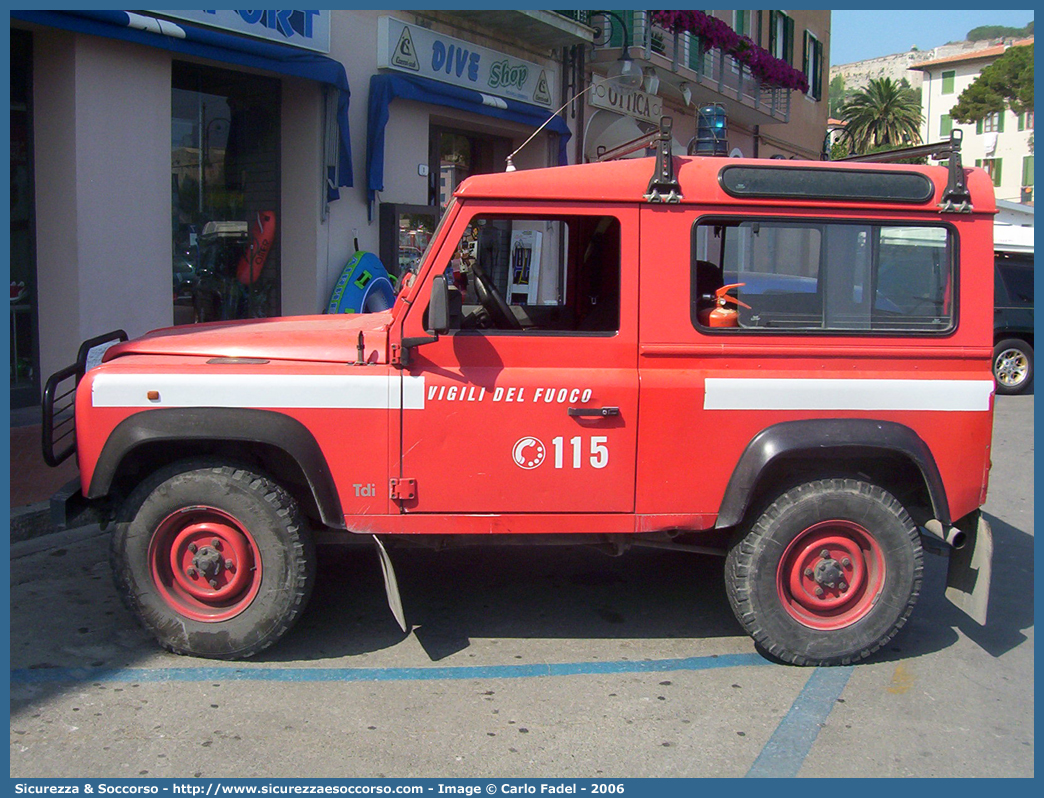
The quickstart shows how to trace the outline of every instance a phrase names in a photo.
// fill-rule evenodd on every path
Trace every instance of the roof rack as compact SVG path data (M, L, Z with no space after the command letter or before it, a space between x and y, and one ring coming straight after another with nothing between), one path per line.
M599 162L614 160L641 149L645 149L653 145L657 145L656 165L654 173L649 182L644 198L651 203L679 203L683 198L680 185L675 175L672 148L673 141L672 132L672 117L663 116L657 131L644 135L606 151L600 147L597 158Z
M871 154L850 156L834 160L839 162L886 163L916 157L929 157L935 160L948 160L948 182L943 194L939 207L942 212L970 213L973 209L970 192L965 181L960 151L963 134L961 129L952 129L949 141L907 147Z

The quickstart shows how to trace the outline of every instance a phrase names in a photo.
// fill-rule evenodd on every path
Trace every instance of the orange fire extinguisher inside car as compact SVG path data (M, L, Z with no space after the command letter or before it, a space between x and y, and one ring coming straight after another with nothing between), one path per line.
M726 294L729 290L743 286L745 282L740 284L725 285L715 291L715 307L711 309L706 309L699 312L699 318L702 325L714 328L733 327L738 327L738 310L728 307L727 303L731 303L751 310L751 307L737 298Z
M276 226L276 214L272 211L263 211L258 213L256 218L251 227L250 241L237 266L237 280L244 285L252 285L259 277L274 241Z

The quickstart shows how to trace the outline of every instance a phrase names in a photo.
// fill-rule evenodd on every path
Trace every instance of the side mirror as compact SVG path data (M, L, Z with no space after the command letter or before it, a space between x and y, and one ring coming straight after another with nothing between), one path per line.
M428 331L437 335L447 333L450 327L449 314L449 294L447 282L444 275L438 275L433 278L431 296L427 312L428 320L427 327Z

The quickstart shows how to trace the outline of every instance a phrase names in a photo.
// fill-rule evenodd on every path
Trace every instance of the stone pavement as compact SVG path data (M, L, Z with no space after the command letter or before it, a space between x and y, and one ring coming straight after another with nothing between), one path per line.
M78 473L75 458L70 458L56 468L49 467L43 460L41 452L41 427L39 419L39 408L27 408L11 411L11 462L10 477L11 541L15 542L53 531L49 515L49 498L68 481L75 478Z

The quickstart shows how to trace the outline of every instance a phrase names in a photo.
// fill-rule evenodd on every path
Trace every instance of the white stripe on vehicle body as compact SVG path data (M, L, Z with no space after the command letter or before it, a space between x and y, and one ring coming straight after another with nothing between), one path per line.
M992 380L875 379L706 378L704 409L713 410L941 411L988 411L994 387Z
M259 408L398 409L422 410L425 403L424 378L393 375L177 374L99 374L92 383L92 405L96 407L234 407ZM157 395L157 399L148 399L151 391Z

